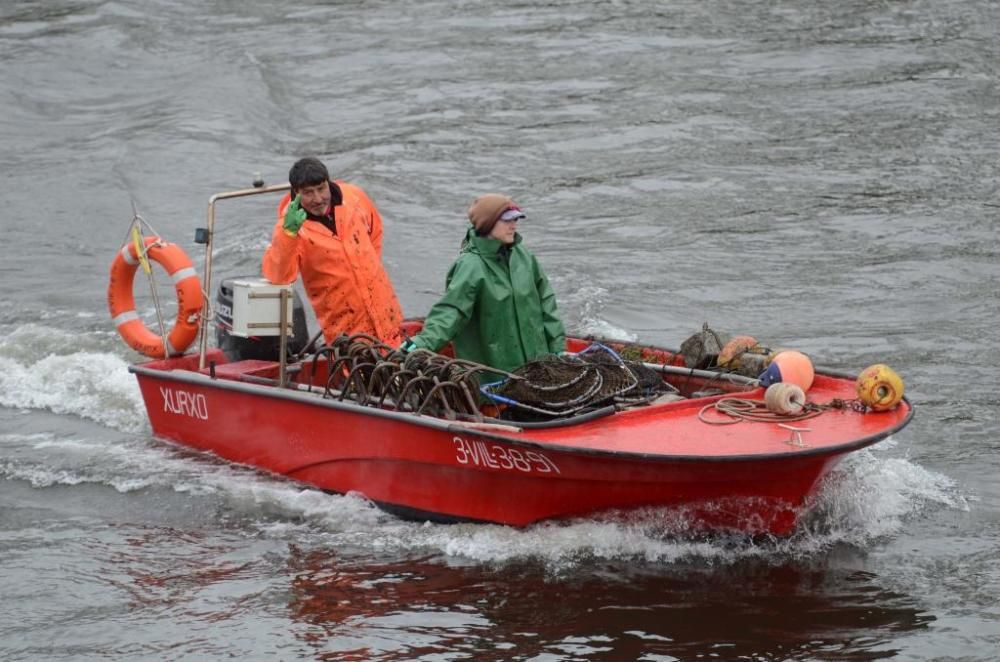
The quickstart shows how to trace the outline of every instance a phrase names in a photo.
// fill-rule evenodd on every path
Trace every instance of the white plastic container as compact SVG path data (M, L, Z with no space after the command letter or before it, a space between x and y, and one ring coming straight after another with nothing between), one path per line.
M286 291L286 334L291 335L292 331L293 309L292 285L275 285L262 278L246 278L232 281L232 335L245 338L256 336L280 336L281 292Z

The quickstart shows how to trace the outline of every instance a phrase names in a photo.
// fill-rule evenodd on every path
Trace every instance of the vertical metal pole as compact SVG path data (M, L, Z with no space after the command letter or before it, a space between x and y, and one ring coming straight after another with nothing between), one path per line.
M137 223L140 217L134 216L131 233L133 244L136 255L148 279L157 319L159 332L164 352L164 359L170 358L168 336L163 317L154 275L151 265L147 256L148 251L140 227ZM161 239L157 238L156 243L151 244L149 249L156 247Z
M212 196L208 204L207 218L206 222L207 228L207 239L205 251L204 284L204 302L200 320L199 357L199 370L203 370L205 366L208 340L208 324L211 317L212 303L210 299L212 295L212 262L215 216L215 206L216 196Z
M286 354L287 351L288 325L287 304L289 299L289 291L285 288L281 288L279 297L280 309L279 320L280 330L279 351L280 355L279 362L279 388L284 388L286 385L286 365L287 361Z

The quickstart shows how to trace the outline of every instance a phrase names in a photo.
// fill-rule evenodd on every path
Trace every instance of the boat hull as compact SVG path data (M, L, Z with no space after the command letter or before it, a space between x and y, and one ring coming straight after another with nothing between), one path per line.
M574 444L574 428L587 429L587 424L535 433L501 425L466 424L363 406L296 390L220 378L193 369L189 358L134 366L155 436L337 493L357 492L395 514L438 521L476 521L522 526L543 520L671 505L691 528L729 529L786 536L793 530L805 503L823 477L847 453L886 435L828 447L759 454L670 454L670 448L690 443L690 439L673 439L670 425L661 426L660 453ZM614 415L590 424L595 431L614 423Z

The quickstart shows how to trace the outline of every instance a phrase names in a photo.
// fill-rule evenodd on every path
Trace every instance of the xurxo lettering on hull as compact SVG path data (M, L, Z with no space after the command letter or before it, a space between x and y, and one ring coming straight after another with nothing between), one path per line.
M207 401L205 395L167 387L159 387L164 405L164 412L205 420L209 419Z

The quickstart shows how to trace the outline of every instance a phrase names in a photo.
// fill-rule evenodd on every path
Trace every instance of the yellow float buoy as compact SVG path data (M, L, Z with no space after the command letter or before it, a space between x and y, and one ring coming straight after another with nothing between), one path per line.
M857 398L864 404L875 411L886 411L895 408L902 400L904 393L904 383L897 373L884 364L875 364L865 369L857 378Z

